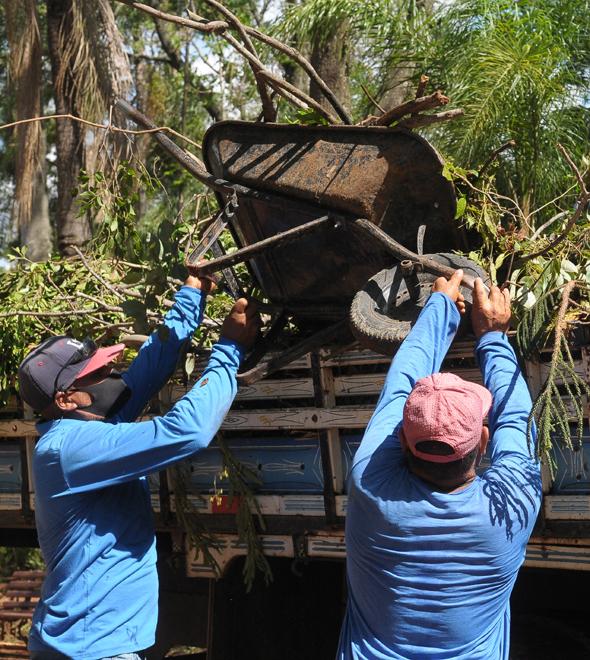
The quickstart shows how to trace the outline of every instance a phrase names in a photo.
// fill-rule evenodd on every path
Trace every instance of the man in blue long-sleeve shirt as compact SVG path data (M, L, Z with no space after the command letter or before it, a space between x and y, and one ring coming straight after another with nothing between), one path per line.
M224 322L219 342L213 347L208 365L198 382L166 415L142 422L134 422L151 397L155 395L174 371L180 352L202 319L206 294L215 287L212 280L190 275L178 293L162 327L147 340L126 372L114 373L110 362L122 351L123 345L102 349L61 336L48 339L26 357L19 369L20 395L45 418L38 426L40 434L33 461L38 538L48 570L34 618L28 645L35 660L122 658L140 660L144 650L154 644L158 605L155 538L147 476L206 447L218 430L237 392L236 375L244 349L252 344L259 327L253 306L240 298Z
M477 340L476 351L486 388L438 371L457 330L464 303L459 287L463 273L458 270L450 280L439 278L433 286L433 292L416 323L394 358L379 401L354 460L350 480L346 530L349 601L340 639L339 660L413 659L486 660L509 658L509 599L541 502L540 468L528 450L526 428L532 402L514 353L506 337L510 316L509 293L492 286L488 296L480 279L475 282L472 323ZM492 466L477 477L476 466L487 448ZM482 424L489 407L489 430Z

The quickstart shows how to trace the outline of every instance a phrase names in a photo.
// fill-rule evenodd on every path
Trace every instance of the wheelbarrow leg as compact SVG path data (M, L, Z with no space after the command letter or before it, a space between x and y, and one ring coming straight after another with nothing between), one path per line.
M208 250L211 250L215 258L223 257L224 253L218 239L221 234L227 227L226 212L225 207L204 232L198 244L189 254L185 261L185 266L196 266ZM221 270L227 285L228 290L233 299L245 296L244 295L238 280L232 268L228 267Z
M344 319L321 330L278 355L258 364L258 365L246 372L238 373L237 378L239 384L249 385L280 369L309 352L321 347L338 336L344 330L348 327L348 319Z
M272 323L270 328L256 343L252 351L246 358L242 366L243 374L254 368L266 354L274 341L276 340L287 324L289 316L281 311Z

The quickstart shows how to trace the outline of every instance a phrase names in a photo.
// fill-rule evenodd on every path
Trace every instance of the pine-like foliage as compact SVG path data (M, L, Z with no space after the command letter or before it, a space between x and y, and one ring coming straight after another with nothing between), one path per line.
M517 339L521 354L526 357L531 357L552 339L552 351L547 376L535 401L529 418L528 429L529 442L532 441L534 425L537 421L537 455L546 457L552 474L555 467L552 450L553 443L556 437L570 450L581 444L583 431L585 402L590 396L590 385L576 372L574 361L570 347L568 327L568 311L574 291L581 284L574 280L565 284L561 291L561 301L557 309L556 304L559 299L558 293L552 292L543 297L525 313L519 325ZM575 420L573 434L570 423L571 419Z

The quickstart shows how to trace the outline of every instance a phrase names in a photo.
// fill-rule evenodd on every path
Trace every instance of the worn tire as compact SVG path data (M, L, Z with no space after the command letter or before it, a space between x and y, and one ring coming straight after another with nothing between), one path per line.
M350 311L350 320L352 332L362 346L385 355L391 355L402 340L406 337L430 294L432 284L438 276L423 272L417 275L420 288L420 295L417 301L412 301L398 265L381 271L372 277L362 289L358 291L353 300ZM440 253L427 256L455 269L462 268L467 274L487 280L487 276L483 270L473 262L465 257L448 253ZM462 286L461 290L465 298L467 311L462 321L463 326L469 316L472 299L471 290ZM387 304L394 286L395 298Z

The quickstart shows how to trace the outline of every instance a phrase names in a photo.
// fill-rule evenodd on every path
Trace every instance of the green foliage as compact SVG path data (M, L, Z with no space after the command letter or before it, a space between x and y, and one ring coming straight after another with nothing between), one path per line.
M288 123L292 124L312 126L323 125L330 125L326 118L313 108L299 108L294 114L293 118L288 120Z
M43 570L45 567L40 551L36 548L6 547L0 547L0 578L8 578L15 570Z
M494 282L509 281L517 330L517 344L522 357L539 362L541 354L550 355L548 374L535 401L529 422L529 440L531 435L533 420L537 419L537 454L545 458L550 468L554 467L552 449L556 437L563 446L572 449L581 441L584 421L584 399L590 395L590 386L576 373L570 343L575 328L587 326L590 320L590 214L582 213L567 236L545 254L541 252L549 246L543 231L536 231L531 238L526 233L531 231L529 222L535 211L526 217L516 202L496 192L494 175L480 175L475 171L468 171L447 162L442 173L455 184L460 200L464 200L460 217L464 226L477 232L482 244L479 250L472 251L469 256L486 270ZM549 223L554 233L561 236L573 210L561 209L555 199L551 204L555 220ZM573 414L573 430L569 425ZM570 194L562 199L571 200Z
M230 489L230 504L234 497L238 499L236 517L239 539L247 545L247 553L243 570L244 581L248 591L252 588L257 571L261 572L266 584L273 579L270 567L262 549L262 545L255 524L254 515L256 515L260 529L264 532L265 526L258 502L251 488L251 484L255 485L260 483L258 476L248 467L234 457L222 435L220 433L217 438L224 460L223 476L229 481Z
M569 175L568 167L555 149L557 142L563 143L577 163L587 152L590 118L587 105L589 42L586 26L590 18L590 3L574 1L556 3L552 0L516 2L504 0L458 0L440 10L431 35L419 56L423 68L451 98L454 105L465 110L465 117L433 132L439 145L458 162L468 166L479 166L496 147L509 139L516 140L516 148L499 159L497 182L500 192L512 196L526 213L562 193Z

